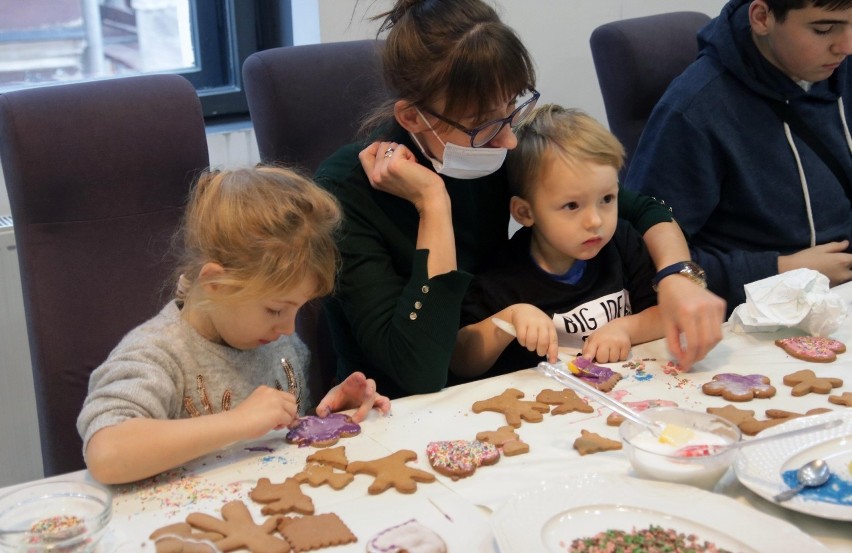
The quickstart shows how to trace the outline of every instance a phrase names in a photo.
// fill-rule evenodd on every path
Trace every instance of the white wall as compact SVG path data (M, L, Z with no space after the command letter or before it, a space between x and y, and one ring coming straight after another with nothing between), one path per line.
M726 0L492 0L504 21L516 30L531 53L536 64L538 79L537 88L542 94L542 102L551 102L583 109L606 125L606 118L589 47L589 36L598 25L615 20L672 11L699 11L715 17L720 11ZM319 7L321 41L328 42L375 37L380 22L369 21L369 17L385 11L394 3L390 0L318 0Z

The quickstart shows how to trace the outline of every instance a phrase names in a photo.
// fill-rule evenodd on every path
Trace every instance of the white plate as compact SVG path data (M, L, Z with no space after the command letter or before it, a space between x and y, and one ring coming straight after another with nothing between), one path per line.
M775 495L788 488L781 475L786 471L797 469L810 460L821 458L827 462L833 474L852 486L852 475L849 468L852 463L852 412L834 411L826 414L797 418L763 431L759 436L767 436L783 431L801 428L841 417L845 422L839 426L749 447L743 448L734 465L735 473L742 484L761 496L771 501ZM815 497L800 494L778 505L812 515L837 520L852 521L852 506L830 503L819 499L820 490Z
M656 525L686 534L693 534L726 549L743 553L756 553L788 551L828 552L823 545L790 524L757 511L730 498L685 485L649 481L620 475L593 474L579 474L573 480L546 484L542 488L520 494L500 507L492 517L492 529L501 553L511 553L532 551L565 552L574 539L588 537L609 529L631 530Z

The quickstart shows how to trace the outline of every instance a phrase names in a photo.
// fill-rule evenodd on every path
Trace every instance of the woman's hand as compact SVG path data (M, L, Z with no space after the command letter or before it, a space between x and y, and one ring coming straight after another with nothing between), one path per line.
M412 203L420 212L436 198L443 198L447 194L442 178L432 170L419 164L414 155L406 146L393 142L382 141L373 143L358 154L361 164L371 184L374 188L402 198Z
M721 326L725 319L726 303L723 299L688 279L677 275L673 275L661 280L658 285L658 302L663 322L668 349L677 360L682 370L688 371L695 362L704 358L707 354L722 338Z
M390 399L377 393L375 380L366 378L362 372L356 372L351 374L340 384L331 389L321 401L316 409L318 415L323 418L332 412L353 408L358 409L351 417L356 423L364 419L369 411L374 408L386 415L390 409Z
M849 246L849 240L837 242L832 242L805 249L793 254L778 257L778 271L781 273L800 268L806 268L818 271L829 278L830 286L835 286L849 281L852 277L852 254L846 252Z

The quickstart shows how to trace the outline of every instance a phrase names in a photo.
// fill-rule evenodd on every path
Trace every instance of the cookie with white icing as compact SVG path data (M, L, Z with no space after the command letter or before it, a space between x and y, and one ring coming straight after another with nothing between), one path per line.
M411 519L403 523L389 528L380 532L371 538L366 547L367 553L446 553L447 549L445 541L437 533L420 523L415 519Z

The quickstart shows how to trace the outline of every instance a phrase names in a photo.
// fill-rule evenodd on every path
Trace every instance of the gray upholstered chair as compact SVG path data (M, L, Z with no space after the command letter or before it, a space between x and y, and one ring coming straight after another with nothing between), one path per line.
M308 174L313 174L320 163L340 147L356 139L362 116L388 98L381 71L381 51L384 41L361 40L277 48L254 53L246 59L243 68L243 76L250 114L262 162L283 164L300 168ZM311 350L314 366L309 384L315 403L333 383L337 363L329 331L322 316L321 299L302 307L297 318L297 333Z
M650 113L672 80L682 72L697 56L697 32L711 19L708 15L696 12L672 12L606 23L595 29L590 38L591 49L610 129L623 143L629 160L635 149Z
M191 182L209 163L204 122L196 91L185 78L174 75L149 75L14 91L0 95L0 154L13 216L35 385L45 476L70 471L84 467L76 420L87 391L89 374L99 365L127 331L157 313L170 291L166 281L173 265L166 255L170 239L177 227Z

